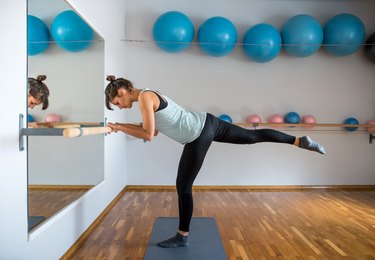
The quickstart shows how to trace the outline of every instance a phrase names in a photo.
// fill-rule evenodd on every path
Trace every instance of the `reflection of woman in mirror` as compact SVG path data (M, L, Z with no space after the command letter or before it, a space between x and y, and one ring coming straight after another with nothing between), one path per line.
M170 239L157 243L161 247L181 247L188 246L187 238L193 211L193 202L192 189L193 183L202 165L208 149L213 141L225 143L240 144L252 144L264 142L284 143L323 154L325 153L324 147L307 136L298 138L272 129L249 130L224 121L208 113L202 112L193 112L180 106L168 97L150 89L140 89L134 88L131 82L122 78L115 79L113 75L106 78L110 81L105 90L107 108L112 109L111 104L121 109L132 107L133 102L137 102L142 116L143 124L139 125L119 123L109 123L108 125L114 131L120 131L138 138L149 140L153 138L156 129L172 139L184 145L183 152L179 163L176 184L179 207L179 227L176 235Z
M49 90L45 83L42 82L46 79L46 75L38 75L37 78L28 77L28 108L32 109L36 106L38 105L42 105L42 110L44 110L48 108L49 104L49 99L48 101L49 94ZM29 123L29 127L37 127L42 126L46 127L50 127L53 126L49 123L31 122L33 123Z

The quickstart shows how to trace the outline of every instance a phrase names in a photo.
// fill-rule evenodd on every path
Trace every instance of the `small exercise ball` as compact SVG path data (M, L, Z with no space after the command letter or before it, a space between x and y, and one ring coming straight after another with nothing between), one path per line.
M232 123L232 119L229 115L225 114L223 114L219 116L219 120L220 119L229 123Z
M256 123L261 123L261 121L262 121L260 116L256 114L251 114L253 115L249 115L247 118L247 123L251 124Z
M184 14L180 12L174 11L170 11L165 13L158 17L154 24L153 29L153 37L158 47L163 50L167 52L174 53L180 52L184 50L189 47L194 37L194 27L190 19Z
M27 117L27 121L28 123L33 122L35 122L36 121L34 117L35 116L33 116L30 114L28 114Z
M340 14L333 17L327 22L324 28L324 46L328 53L335 56L346 56L350 55L358 50L361 46L365 39L365 27L362 21L358 17L348 13L343 13L345 14Z
M94 32L74 11L69 10L59 13L54 19L52 23L51 30L52 36L57 45L63 49L72 52L78 52L84 50L90 46L94 37Z
M233 23L229 20L223 17L212 17L203 22L198 31L198 36L197 36L200 48L203 52L211 56L219 57L224 56L232 52L235 47L237 40L237 32L236 28Z
M28 50L28 55L31 56L36 55L43 52L49 47L50 37L50 33L47 26L46 25L41 19L37 17L32 15L28 15L27 18L27 32L28 42L27 46Z
M374 127L367 127L367 131L371 133L374 133L375 131L375 120L369 120L365 123L368 124L372 125L373 123Z
M300 115L298 113L294 112L290 112L286 114L284 119L286 123L295 124L301 123L300 122Z
M243 41L243 48L248 58L256 62L260 63L264 63L272 60L280 53L281 49L281 42L282 44L281 36L279 32L276 28L269 24L261 23L263 24L258 24L250 28L245 34Z
M297 15L290 18L286 22L282 27L281 34L285 50L289 55L297 57L306 57L311 55L317 51L320 47L323 41L323 30L321 25L318 20L313 17L309 15L301 14L303 15Z
M284 117L280 114L275 114L271 115L268 119L268 122L274 124L274 123L279 124L284 123Z
M375 63L375 32L371 34L366 41L364 49L364 53L366 58L373 63Z
M56 123L62 122L61 121L61 116L57 114L53 113L49 114L45 117L45 122Z
M359 121L355 118L352 117L345 119L343 123L346 124L355 125L359 124ZM359 128L357 127L345 127L344 126L345 130L352 132L353 131L355 131Z
M312 115L303 115L301 119L301 122L305 124L316 124L316 118ZM311 127L309 126L305 127L307 128Z

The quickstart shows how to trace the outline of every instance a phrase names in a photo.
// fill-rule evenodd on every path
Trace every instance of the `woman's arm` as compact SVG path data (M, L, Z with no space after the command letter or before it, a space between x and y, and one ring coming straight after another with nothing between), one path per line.
M118 123L114 124L112 123L108 123L108 126L112 128L113 131L121 131L132 136L149 141L151 141L153 137L157 135L157 131L155 131L154 111L154 107L159 105L154 103L159 101L155 93L151 92L144 92L139 95L138 99L138 103L142 116L142 121L143 119L142 125L122 123Z

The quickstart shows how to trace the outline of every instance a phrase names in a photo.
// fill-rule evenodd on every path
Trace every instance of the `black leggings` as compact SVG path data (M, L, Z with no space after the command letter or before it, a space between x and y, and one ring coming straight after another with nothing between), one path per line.
M192 189L193 183L202 165L207 152L212 142L213 141L237 144L252 144L262 142L270 142L294 144L296 137L271 129L249 130L223 121L208 113L204 127L199 137L192 142L185 145L179 164L176 185L178 195L179 213L179 230L188 232L193 212L193 202Z

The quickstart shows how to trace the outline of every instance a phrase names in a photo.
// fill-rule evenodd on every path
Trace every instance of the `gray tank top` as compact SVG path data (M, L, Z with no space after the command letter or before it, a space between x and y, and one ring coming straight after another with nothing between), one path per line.
M190 143L199 137L204 126L206 118L206 112L194 112L187 109L179 105L172 100L166 96L158 93L160 96L166 100L168 104L165 108L155 112L154 114L155 118L155 128L160 132L172 139L182 144ZM147 88L143 90L142 89L141 93L145 91L154 91Z

